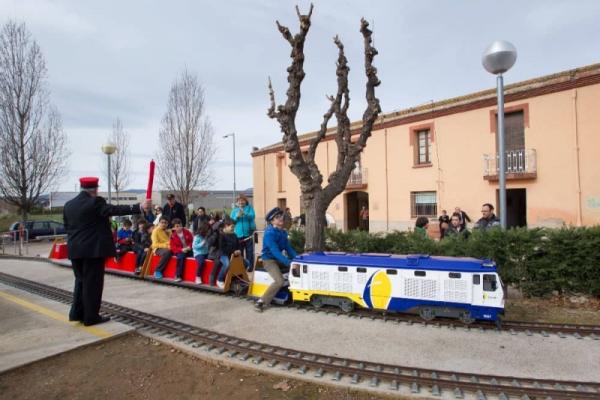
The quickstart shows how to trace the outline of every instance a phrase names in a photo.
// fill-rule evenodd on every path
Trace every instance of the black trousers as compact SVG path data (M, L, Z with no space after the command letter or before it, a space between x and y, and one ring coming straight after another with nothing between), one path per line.
M73 298L73 303L69 315L69 320L78 320L90 324L98 321L103 289L104 279L104 268L105 258L82 258L71 260L75 278L75 284Z

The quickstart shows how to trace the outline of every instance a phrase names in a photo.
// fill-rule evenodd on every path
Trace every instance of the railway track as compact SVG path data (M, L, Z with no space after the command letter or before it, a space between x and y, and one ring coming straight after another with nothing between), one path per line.
M263 364L270 368L279 368L286 371L321 379L330 379L336 381L349 380L350 384L367 384L372 387L388 385L389 389L395 391L403 390L416 394L427 391L434 396L452 396L456 398L464 398L467 393L478 399L486 399L491 396L501 399L519 398L524 399L540 398L547 399L600 399L600 382L584 382L543 379L532 379L482 374L471 374L376 363L317 354L280 347L234 337L107 302L102 302L102 311L117 321L131 326L142 332L180 342L185 346L202 349L213 354L255 364ZM0 282L13 287L67 304L71 303L72 293L68 291L3 273L0 273Z
M600 340L600 325L547 323L519 321L502 321L500 327L493 323L479 321L466 325L455 319L437 318L430 321L425 321L418 316L409 314L381 312L372 310L356 309L351 312L344 312L335 307L327 306L317 309L307 303L295 303L288 306L309 312L315 312L368 320L373 320L412 325L413 324L434 327L445 327L449 329L459 329L479 331L502 331L515 335L520 333L530 336L535 334L545 337L556 335L562 338L572 337L578 339L589 338L593 340ZM165 279L153 281L157 283L176 286L210 293L235 297L232 293L223 293L219 290L204 286L200 287L191 283L175 283ZM132 279L141 280L141 278L130 274L107 270L109 274ZM65 264L47 259L33 258L25 258L29 260L48 262L63 267L68 267ZM17 259L23 259L23 257L6 257ZM244 296L240 299L249 299Z

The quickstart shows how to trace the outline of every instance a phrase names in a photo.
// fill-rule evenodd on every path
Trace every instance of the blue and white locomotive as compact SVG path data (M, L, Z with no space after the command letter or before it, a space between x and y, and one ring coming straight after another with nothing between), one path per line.
M310 302L317 307L327 304L337 306L348 312L356 306L372 309L401 312L418 313L424 320L432 320L435 316L457 318L467 324L477 320L499 321L499 315L504 313L504 289L494 261L462 257L444 257L421 255L411 255L328 253L319 252L300 255L292 261L289 276L289 290L294 301Z

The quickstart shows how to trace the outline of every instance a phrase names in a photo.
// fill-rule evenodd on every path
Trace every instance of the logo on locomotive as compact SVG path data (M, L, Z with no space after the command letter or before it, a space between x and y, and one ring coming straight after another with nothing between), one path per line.
M392 284L385 270L380 270L373 274L366 283L363 293L363 299L369 308L383 309L387 309L392 296Z

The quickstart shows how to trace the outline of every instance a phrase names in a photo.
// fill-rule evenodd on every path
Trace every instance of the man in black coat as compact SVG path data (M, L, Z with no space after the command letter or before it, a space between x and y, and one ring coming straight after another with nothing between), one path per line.
M175 200L175 197L173 193L167 195L167 202L164 206L162 216L167 218L169 222L169 228L173 227L172 226L171 221L176 218L180 219L182 222L182 226L186 228L186 220L187 222L185 210L183 205Z
M63 213L64 223L68 236L67 245L69 258L72 263L75 279L73 302L69 315L70 321L80 321L87 326L109 321L109 317L103 317L99 315L101 303L104 279L104 265L106 257L114 257L116 253L109 217L115 215L128 215L141 213L142 209L149 210L149 200L141 204L116 206L107 204L104 198L98 196L98 178L92 177L85 177L80 179L81 191L77 196L65 204Z

